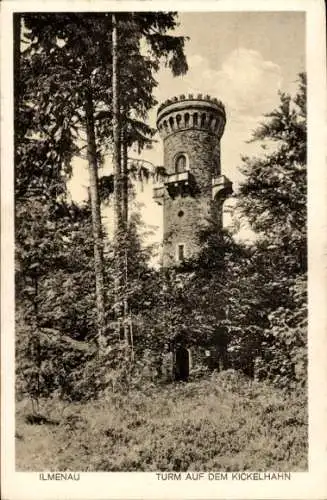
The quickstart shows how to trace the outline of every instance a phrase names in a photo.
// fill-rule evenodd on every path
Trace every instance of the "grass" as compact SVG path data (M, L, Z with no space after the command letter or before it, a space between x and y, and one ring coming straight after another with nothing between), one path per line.
M231 371L213 375L204 380L166 386L152 387L142 391L133 391L128 394L111 394L105 399L93 402L64 404L55 400L49 400L42 403L42 419L35 421L30 417L30 405L25 401L17 402L16 435L16 468L21 471L60 470L89 471L155 471L218 470L222 471L247 470L304 471L307 467L307 416L305 395L288 395L261 383L248 381Z

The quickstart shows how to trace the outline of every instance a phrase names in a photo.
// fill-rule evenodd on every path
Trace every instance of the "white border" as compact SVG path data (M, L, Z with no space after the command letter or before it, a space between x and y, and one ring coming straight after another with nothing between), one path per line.
M191 1L91 1L7 1L1 3L2 18L1 23L1 165L2 169L1 200L1 313L2 348L1 369L2 418L1 422L2 438L2 497L7 500L57 499L61 498L78 499L141 498L145 499L188 498L227 498L257 498L310 499L327 498L327 444L326 435L327 413L326 313L327 307L327 275L324 263L327 252L327 222L326 127L326 41L324 4L322 0L249 0ZM16 473L14 466L14 336L14 281L13 178L12 160L13 156L12 29L11 15L14 11L55 11L152 10L207 11L306 11L308 94L308 185L309 314L309 473L293 473L291 481L268 482L264 481L159 481L153 473L81 473L80 482L40 482L37 473Z

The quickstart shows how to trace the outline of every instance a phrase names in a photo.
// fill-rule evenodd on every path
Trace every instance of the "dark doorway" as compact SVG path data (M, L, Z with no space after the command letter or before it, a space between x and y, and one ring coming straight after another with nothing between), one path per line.
M217 326L212 337L211 342L207 345L208 351L210 354L207 358L207 365L210 370L215 370L220 371L224 370L228 368L228 363L227 350L229 339L228 331L226 327L222 326Z
M176 349L175 360L175 380L178 381L187 381L189 376L190 364L189 353L187 349L183 347L179 347Z

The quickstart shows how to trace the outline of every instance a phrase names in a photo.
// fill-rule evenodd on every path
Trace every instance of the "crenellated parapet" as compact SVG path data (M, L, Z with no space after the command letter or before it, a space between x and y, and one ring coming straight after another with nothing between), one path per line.
M226 120L226 115L224 106L221 101L208 95L199 94L196 96L189 94L188 96L182 95L167 100L160 105L158 109L157 120L157 127L162 138L164 138L181 130L195 129L196 130L203 130L215 135L220 139L224 131Z

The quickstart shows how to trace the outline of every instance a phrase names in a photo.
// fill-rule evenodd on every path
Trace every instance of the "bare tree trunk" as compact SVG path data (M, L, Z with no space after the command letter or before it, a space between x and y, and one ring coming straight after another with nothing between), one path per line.
M124 270L124 285L123 302L123 306L124 328L124 340L127 346L129 343L129 317L128 298L127 294L128 290L128 268L127 249L127 245L125 245L125 249Z
M124 116L125 120L124 126L122 128L122 135L121 133L122 141L122 198L122 218L125 231L127 231L128 225L128 149L126 133L126 116Z
M122 228L122 205L121 200L122 196L121 181L121 142L119 97L120 88L119 87L119 77L118 46L118 36L116 15L112 13L112 95L113 103L112 101L113 109L113 139L114 143L113 156L114 180L115 185L114 186L115 224L116 231L120 231Z
M101 221L100 200L98 190L98 170L94 124L94 104L90 86L86 95L85 111L86 117L87 149L90 181L90 194L92 222L94 249L94 263L95 273L96 295L97 323L97 328L98 340L101 345L105 331L105 305L104 282L103 257L103 238Z
M15 117L17 121L17 114L19 107L19 98L20 76L20 64L21 52L20 48L21 38L21 14L15 12L14 17L14 95Z
M15 161L17 161L17 149L19 138L20 131L18 130L19 126L19 113L21 97L21 92L20 88L21 84L20 79L21 81L21 52L20 48L21 38L21 22L22 16L17 12L14 16L14 57L14 153Z
M122 249L123 222L122 215L122 197L121 174L121 149L119 95L119 82L118 41L118 35L116 14L112 13L112 79L113 131L113 143L114 141L113 156L114 184L114 209L115 235L116 239L115 244L115 312L118 333L120 337L120 322L122 314L122 306L121 297L123 272Z
M124 282L123 305L124 327L124 339L127 346L129 343L129 322L128 295L127 297L128 289L128 239L127 241L128 233L128 150L126 129L127 125L125 112L123 114L124 123L121 132L122 172L122 218L124 233L123 244L124 242Z

